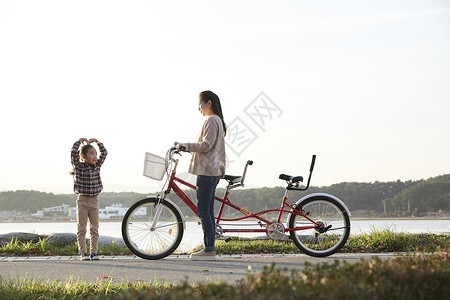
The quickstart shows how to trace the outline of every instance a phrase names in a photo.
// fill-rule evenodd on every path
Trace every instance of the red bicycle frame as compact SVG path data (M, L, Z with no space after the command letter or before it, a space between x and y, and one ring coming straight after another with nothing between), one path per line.
M268 209L254 213L252 213L232 203L229 199L230 190L237 187L245 185L243 183L247 167L247 164L246 166L240 183L235 185L230 182L226 190L224 197L222 198L215 196L215 200L221 203L220 206L219 211L216 217L216 224L220 224L221 221L238 221L253 218L261 222L265 223L265 225L260 223L261 226L268 226L274 223L280 223L283 213L289 213L298 215L310 221L312 225L292 228L285 228L285 232L310 229L320 226L303 212L298 210L294 206L287 203L289 189L287 188L283 197L280 208L274 209ZM198 216L197 207L176 183L177 182L190 188L196 190L196 186L193 185L177 177L176 176L176 169L178 164L178 160L174 160L175 164L171 174L165 196L169 194L172 189L188 207ZM223 218L223 212L226 205L236 210L241 212L244 216L235 218ZM267 228L253 229L236 228L234 229L223 229L223 233L231 232L238 233L242 233L249 232L247 233L266 232ZM278 216L276 222L272 222L260 216L270 212L278 212Z

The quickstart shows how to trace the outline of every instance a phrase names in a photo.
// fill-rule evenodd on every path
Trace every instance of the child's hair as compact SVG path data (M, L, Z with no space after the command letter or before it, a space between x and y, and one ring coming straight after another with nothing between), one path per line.
M84 160L83 157L84 156L86 156L88 152L91 148L95 148L91 145L90 144L82 146L80 150L79 149L79 154L81 159Z
M82 161L84 161L83 156L86 156L88 151L92 148L95 148L92 145L88 144L89 145L85 145L81 147L79 151L79 155ZM75 173L75 169L72 169L69 173L70 175L74 175Z

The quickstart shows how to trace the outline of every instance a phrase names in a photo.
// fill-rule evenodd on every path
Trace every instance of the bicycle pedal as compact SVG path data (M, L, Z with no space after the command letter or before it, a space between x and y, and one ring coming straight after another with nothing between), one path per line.
M225 240L226 243L227 241L227 243L232 240L232 238L224 235L218 232L216 232L216 238L221 238Z
M293 240L293 237L290 235L284 235L284 240Z

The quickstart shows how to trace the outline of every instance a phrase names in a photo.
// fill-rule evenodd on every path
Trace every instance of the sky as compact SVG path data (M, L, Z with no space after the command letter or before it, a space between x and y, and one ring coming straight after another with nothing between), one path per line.
M285 185L277 178L280 173L307 176L312 154L318 155L311 185L324 186L342 182L364 182L424 179L450 173L450 1L444 1L199 1L4 1L0 1L0 144L0 191L33 190L56 193L72 193L70 149L78 138L95 138L104 143L109 153L101 172L105 192L133 191L150 193L160 189L161 183L142 176L145 152L162 156L174 142L193 142L204 120L197 108L199 91L211 90L220 96L227 128L227 174L240 175L248 158L254 161L247 174L246 187L271 187ZM192 179L186 174L190 155L183 154L178 171L181 177Z

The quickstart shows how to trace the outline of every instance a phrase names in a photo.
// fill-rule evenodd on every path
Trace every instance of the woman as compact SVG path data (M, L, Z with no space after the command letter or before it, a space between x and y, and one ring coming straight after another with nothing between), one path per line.
M225 174L225 163L226 161L224 137L226 133L226 126L223 116L219 97L214 93L210 91L202 91L199 96L199 110L206 118L201 130L198 135L195 143L181 143L176 145L178 150L185 148L192 153L192 157L189 169L189 173L197 175L197 209L198 215L201 221L204 234L204 249L191 255L191 260L215 260L216 255L215 248L215 228L214 205L214 199L216 187L219 181Z

